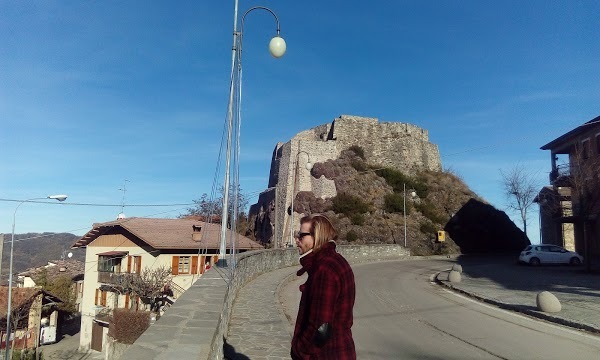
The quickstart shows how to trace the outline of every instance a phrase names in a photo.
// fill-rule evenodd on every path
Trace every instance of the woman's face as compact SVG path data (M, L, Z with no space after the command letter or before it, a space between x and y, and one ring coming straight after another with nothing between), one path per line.
M314 246L314 238L310 233L310 229L311 223L307 222L302 224L301 225L300 230L296 237L296 243L299 249L300 256L301 255L312 249Z

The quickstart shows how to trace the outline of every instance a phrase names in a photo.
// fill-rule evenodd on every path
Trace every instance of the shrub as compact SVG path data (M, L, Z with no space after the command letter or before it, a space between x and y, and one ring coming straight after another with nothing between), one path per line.
M404 198L402 194L398 193L393 193L385 195L384 200L384 210L389 213L404 213ZM409 206L407 206L407 216L409 212Z
M407 192L410 189L414 189L419 197L423 198L427 197L428 191L428 187L424 179L414 179L397 170L390 168L385 168L374 171L378 176L383 177L386 181L388 185L392 186L395 192L402 192L404 189L404 185L406 185Z
M445 215L441 215L433 204L427 201L423 201L419 204L415 205L416 209L423 214L423 215L434 223L443 224L448 220Z
M370 205L362 200L361 198L345 193L341 193L332 199L332 210L336 213L340 214L341 213L347 216L351 215L356 213L363 214L369 211Z
M363 172L368 170L368 166L362 161L356 158L351 160L350 165L356 170L360 172Z
M36 353L35 349L22 349L24 350L17 349L13 349L12 351L11 360L36 360ZM43 360L44 359L43 354L41 350L38 350L39 354L39 360Z
M146 311L132 311L128 309L114 309L112 318L111 318L109 326L109 335L119 342L125 344L133 344L138 337L150 326L150 312Z
M436 234L437 229L438 230L435 225L428 221L424 221L426 222L421 223L420 228L420 232L424 234L432 234L430 235Z
M353 242L357 240L358 239L358 235L355 231L351 230L346 234L346 240L349 242Z
M357 145L353 145L349 147L348 150L352 151L356 155L362 159L364 160L366 159L365 157L364 150L361 146Z
M365 221L365 219L364 214L356 213L349 215L350 220L353 225L363 225Z

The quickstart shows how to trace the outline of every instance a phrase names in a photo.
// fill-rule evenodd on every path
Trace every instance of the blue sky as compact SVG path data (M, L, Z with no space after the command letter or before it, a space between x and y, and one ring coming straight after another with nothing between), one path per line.
M473 190L499 208L505 209L499 171L520 162L538 175L540 185L547 183L551 157L538 147L600 113L600 37L597 27L600 11L599 1L368 1L240 1L240 12L256 5L270 6L278 15L289 50L282 59L274 60L266 48L276 26L267 12L253 12L246 20L244 35L244 89L240 183L245 193L255 193L266 188L272 150L278 141L285 142L298 132L330 121L343 113L412 123L429 130L431 141L439 145L443 165L461 175ZM234 1L61 1L28 2L0 1L0 159L4 175L0 179L0 199L25 199L60 193L68 194L70 203L121 204L123 179L128 179L127 204L183 204L211 192L228 97ZM65 231L82 234L95 222L112 221L120 211L120 207L107 207L25 204L18 210L16 232ZM185 206L161 207L126 207L125 215L176 217ZM15 202L0 201L0 232L10 233ZM537 212L531 212L529 237L538 240Z

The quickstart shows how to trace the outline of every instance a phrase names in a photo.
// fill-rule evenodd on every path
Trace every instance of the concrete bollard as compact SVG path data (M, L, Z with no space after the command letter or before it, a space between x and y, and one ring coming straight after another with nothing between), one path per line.
M455 264L452 266L452 270L456 271L460 273L464 272L463 271L462 266L459 264Z
M455 270L450 271L450 272L448 276L448 280L453 283L456 283L461 282L461 273Z
M537 308L541 311L551 313L561 312L561 306L560 302L556 296L551 293L547 291L544 291L537 294L536 299Z

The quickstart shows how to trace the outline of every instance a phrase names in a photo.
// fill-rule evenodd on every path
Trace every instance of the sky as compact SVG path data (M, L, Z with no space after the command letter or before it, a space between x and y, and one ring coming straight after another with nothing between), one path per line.
M520 163L533 173L540 187L547 184L551 155L539 147L600 114L600 62L599 1L350 1L251 1L239 0L240 15L251 6L268 6L278 15L288 52L279 60L268 53L268 42L275 32L273 17L265 11L250 12L245 22L240 174L240 185L252 204L267 185L271 158L276 142L286 142L298 132L329 122L343 113L411 123L428 130L431 141L439 146L443 167L458 174L475 192L501 210L507 209L500 173ZM125 216L176 217L204 193L211 193L214 182L222 183L222 174L216 171L228 100L234 1L5 1L0 2L0 159L3 175L0 180L0 232L10 233L17 202L5 200L23 200L55 194L70 195L64 203L24 203L16 211L15 232L71 232L82 236L96 222L113 221L121 211L125 183ZM539 241L537 206L531 208L527 233L533 242Z

